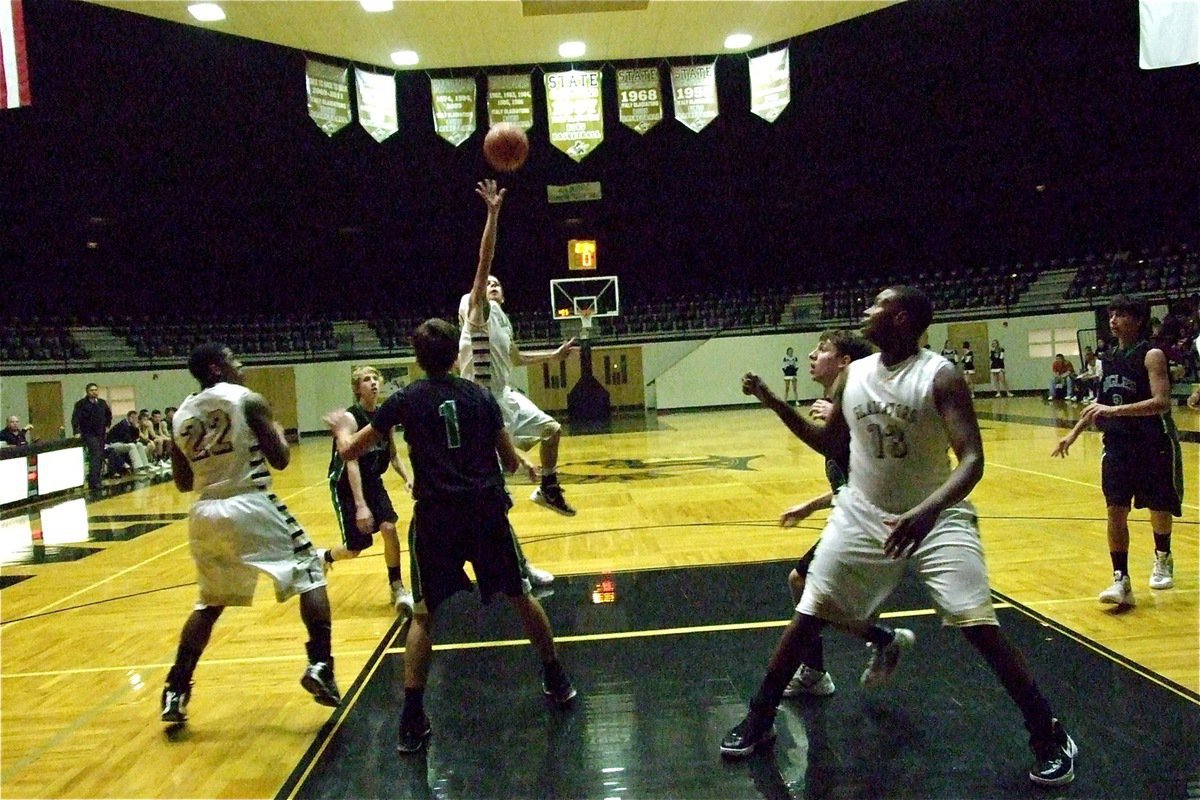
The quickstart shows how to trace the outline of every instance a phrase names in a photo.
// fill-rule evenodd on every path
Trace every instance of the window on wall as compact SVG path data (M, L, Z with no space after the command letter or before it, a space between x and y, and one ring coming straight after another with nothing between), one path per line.
M135 390L133 386L108 386L101 388L101 395L109 405L115 422L122 418L131 410L137 410Z
M1060 353L1069 358L1078 358L1079 354L1077 332L1075 328L1031 329L1028 334L1028 340L1029 358L1053 358L1056 354Z

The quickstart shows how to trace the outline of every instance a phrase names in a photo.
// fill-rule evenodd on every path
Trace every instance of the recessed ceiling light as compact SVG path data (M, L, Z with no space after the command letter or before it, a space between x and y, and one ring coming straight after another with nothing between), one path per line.
M419 63L419 56L415 51L409 50L401 50L391 53L391 59L397 66L412 66Z
M735 33L729 35L725 40L724 45L726 49L736 50L748 47L752 41L752 35L743 33Z
M561 58L578 58L584 55L586 51L586 44L581 41L568 41L559 45L558 52Z
M188 6L189 13L196 19L203 22L214 22L223 20L227 17L220 6L215 3L195 3Z
M394 3L390 0L360 0L360 4L364 11L374 13L385 12L389 12L393 10Z

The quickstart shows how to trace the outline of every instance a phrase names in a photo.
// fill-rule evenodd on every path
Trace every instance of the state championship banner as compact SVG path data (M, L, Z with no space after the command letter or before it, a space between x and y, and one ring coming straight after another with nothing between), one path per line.
M351 122L350 96L348 81L348 69L311 60L306 60L306 80L309 116L327 136L331 136Z
M525 73L515 75L488 75L488 83L487 104L489 121L489 127L501 122L511 123L527 132L533 125L533 103L531 77Z
M0 107L10 109L30 105L31 101L22 4L21 0L0 0Z
M382 75L355 68L355 77L359 123L376 141L380 143L398 131L398 117L395 80L393 75Z
M473 134L476 128L476 81L472 76L462 78L431 78L432 107L435 131L437 135L456 147L460 145Z
M694 132L699 132L718 116L719 112L714 61L711 65L671 67L671 80L676 119Z
M601 72L572 70L567 72L545 73L545 83L549 136L551 144L577 162L581 160L604 141L603 115L601 97Z
M753 113L769 122L774 122L790 101L790 77L789 52L787 48L750 59L749 64L751 107Z
M1140 33L1139 62L1143 70L1189 65L1200 63L1200 0L1140 0L1139 7Z
M616 75L620 122L640 134L644 134L663 119L663 109L660 72L656 66L651 68L625 69L617 70Z

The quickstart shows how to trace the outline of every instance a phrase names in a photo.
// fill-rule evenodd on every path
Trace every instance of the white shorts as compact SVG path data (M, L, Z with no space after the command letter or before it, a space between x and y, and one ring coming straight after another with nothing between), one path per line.
M882 520L895 517L870 503L857 491L848 486L839 491L808 574L803 596L796 610L835 623L859 624L873 621L881 605L899 584L909 562L930 594L944 624L962 627L984 624L997 624L974 508L966 500L941 513L933 529L909 559L893 559L884 552L884 543L890 531Z
M189 521L189 537L191 553L197 568L199 588L198 609L208 606L248 606L252 603L259 572L265 573L274 581L276 598L280 603L291 597L325 585L322 565L306 534L291 516L286 507L273 494L250 492L226 498L198 500L193 506Z
M560 429L559 423L536 406L527 396L509 387L505 387L501 396L497 398L502 414L505 429L510 433L516 446L523 450L527 450Z

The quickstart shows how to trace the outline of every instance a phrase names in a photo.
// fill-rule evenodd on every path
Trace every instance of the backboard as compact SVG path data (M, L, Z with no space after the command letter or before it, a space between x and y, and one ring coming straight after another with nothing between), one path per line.
M617 276L598 276L600 277L550 279L551 316L557 320L580 320L580 310L589 310L593 319L616 317L620 314L619 282Z

